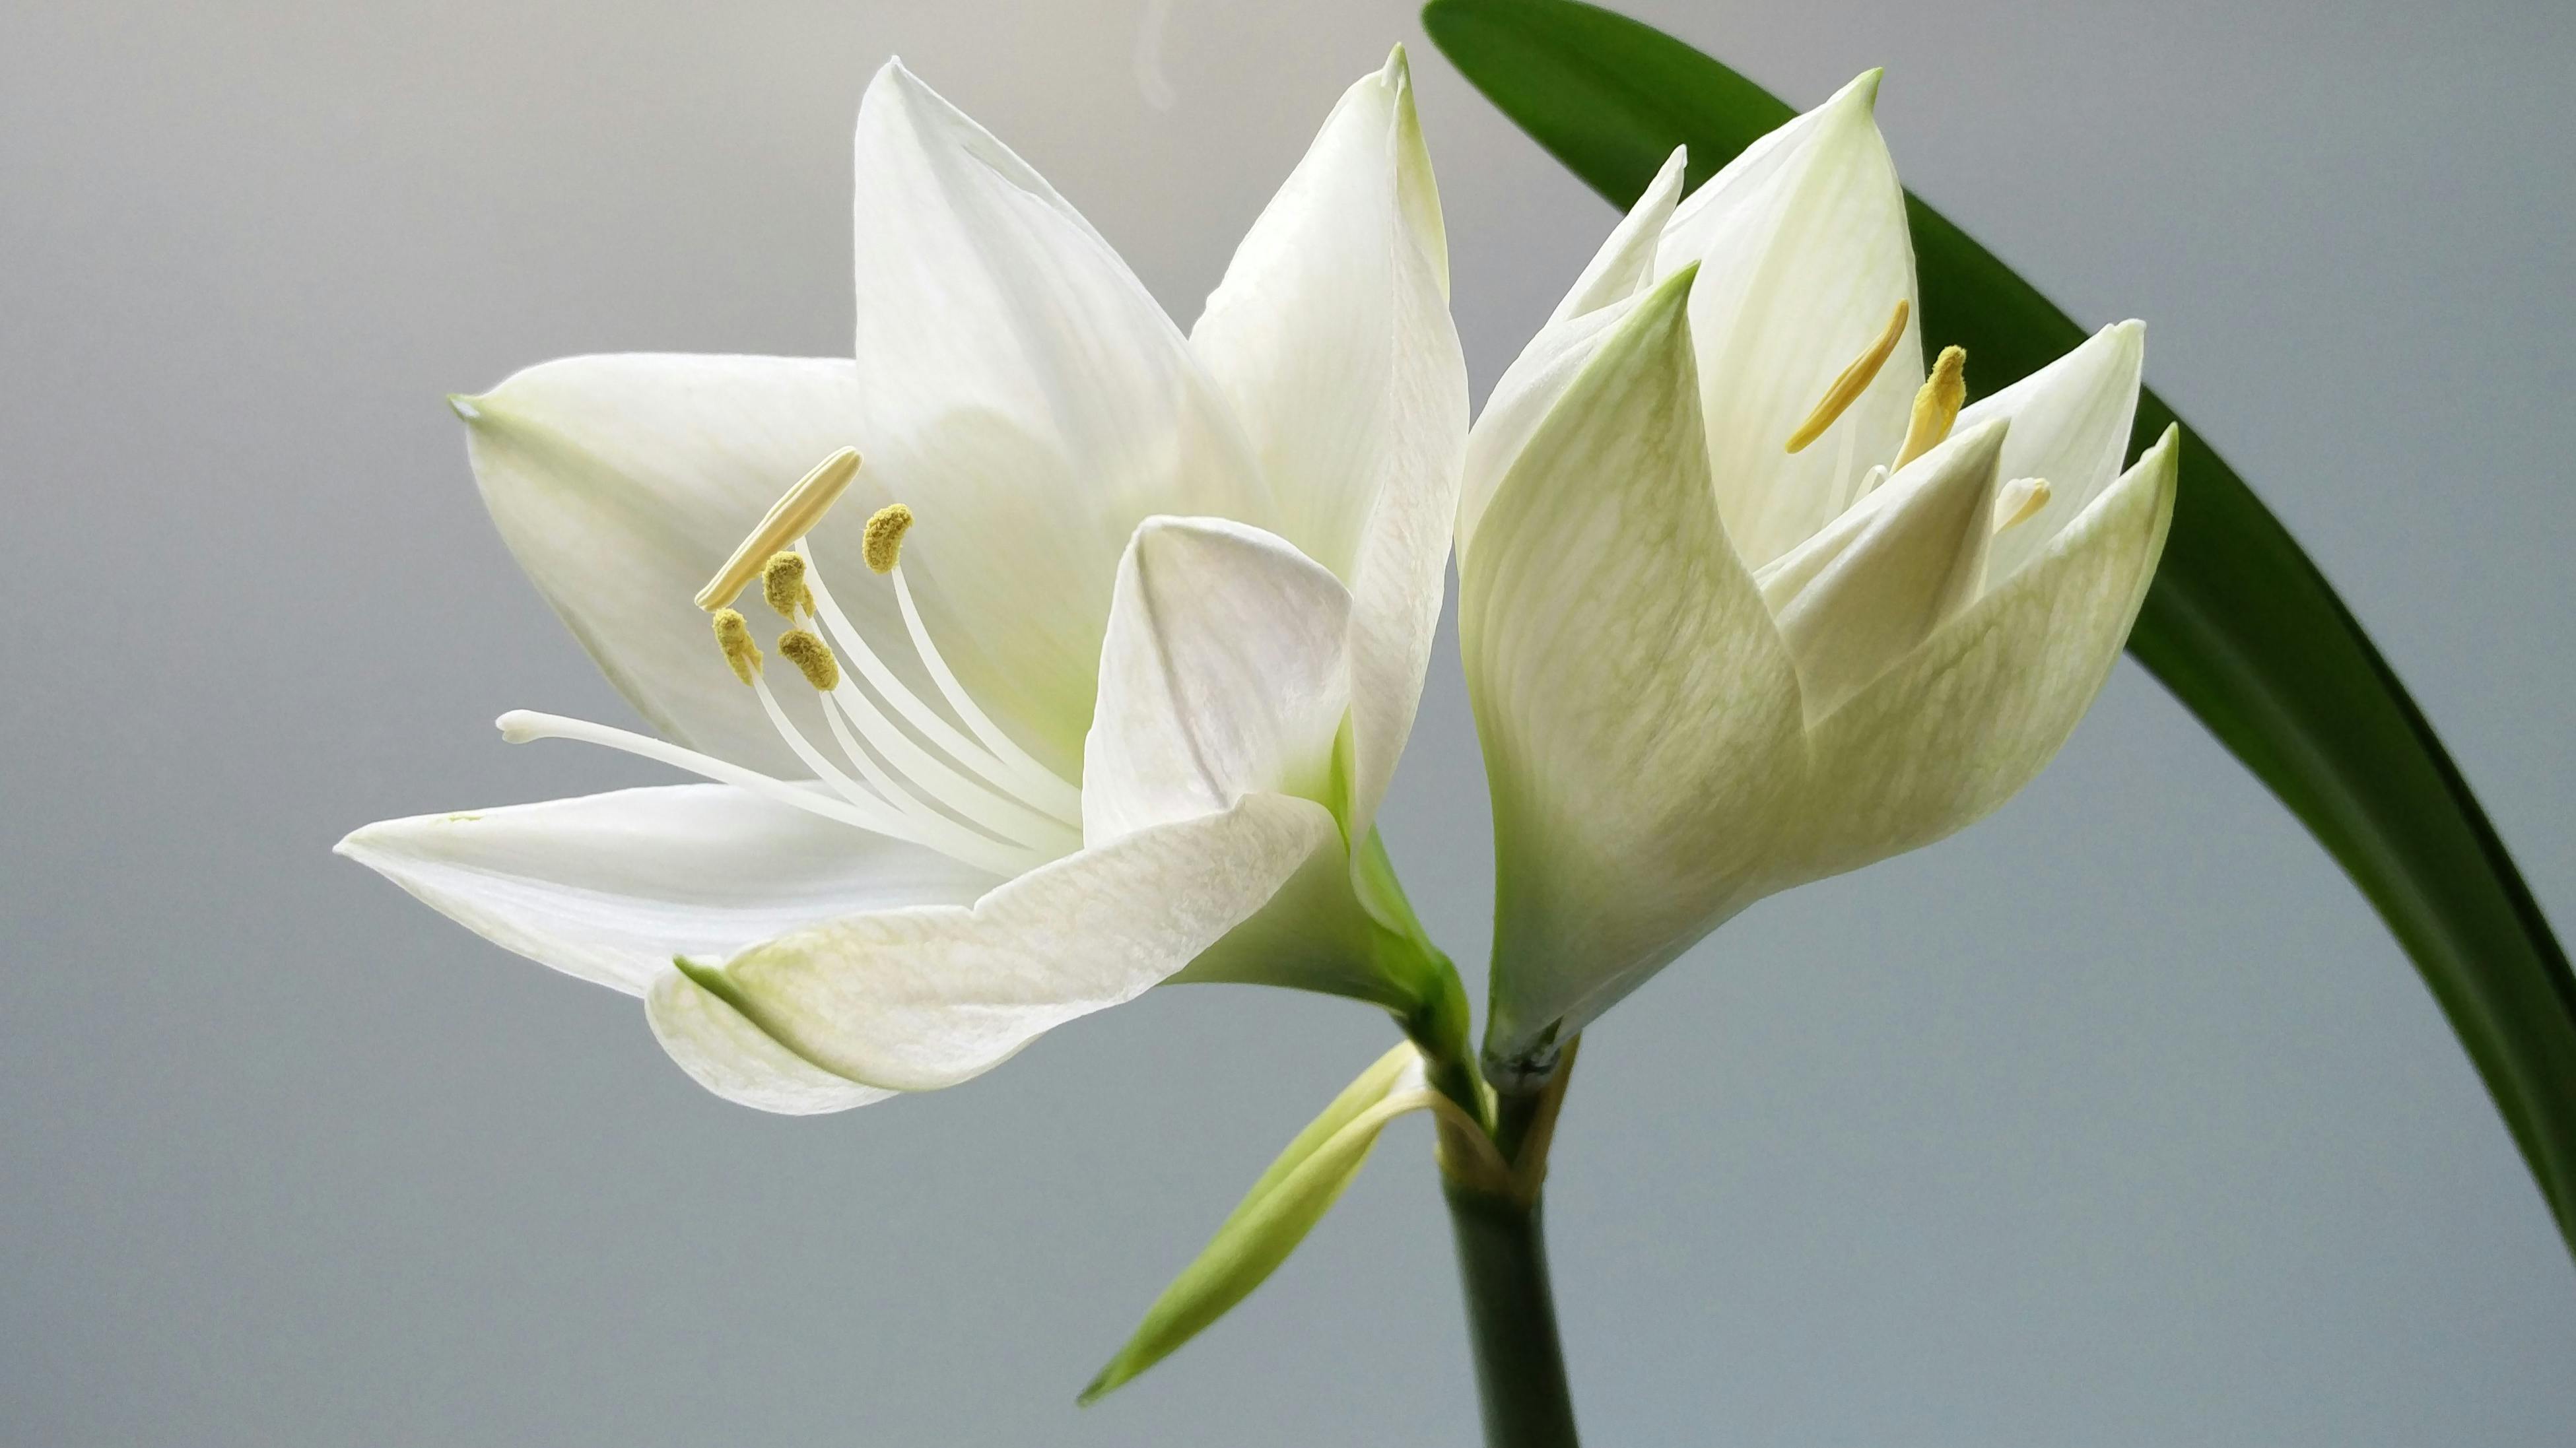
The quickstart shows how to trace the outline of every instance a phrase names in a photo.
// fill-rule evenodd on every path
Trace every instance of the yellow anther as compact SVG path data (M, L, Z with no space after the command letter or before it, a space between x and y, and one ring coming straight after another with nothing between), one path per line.
M1931 374L1915 396L1907 433L1893 466L1899 469L1946 440L1965 400L1964 349L1950 345L1939 354Z
M763 594L770 608L792 622L802 613L810 615L814 610L813 598L806 580L806 559L790 550L773 554L763 571Z
M812 530L854 476L861 464L857 451L845 448L829 456L802 478L775 504L696 598L699 607L713 611L727 606L772 556Z
M818 635L800 628L787 631L777 641L778 651L794 664L817 691L830 692L840 682L840 670L834 654Z
M1852 404L1866 390L1902 338L1910 312L1909 302L1900 298L1883 333L1832 382L1808 418L1789 438L1785 450L1792 455L1801 451L1828 430Z
M763 661L762 653L753 638L743 615L730 608L720 608L713 616L714 633L725 658L743 684L749 687L762 669Z
M890 573L897 565L903 540L914 519L913 513L905 504L895 503L878 510L866 524L863 549L865 562L870 569L880 574Z
M2000 488L1995 509L1993 531L1999 534L2030 518L2047 505L2051 497L2051 488L2045 479L2034 477L2013 479Z

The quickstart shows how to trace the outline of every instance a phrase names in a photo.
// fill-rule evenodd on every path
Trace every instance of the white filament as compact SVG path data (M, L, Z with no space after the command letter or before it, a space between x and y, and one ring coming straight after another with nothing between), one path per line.
M972 701L932 641L899 566L892 579L909 638L941 696L976 738L971 739L901 681L833 600L803 537L791 545L804 560L813 616L877 696L862 692L847 668L833 689L820 693L823 716L842 757L832 756L799 728L758 672L750 682L772 726L824 789L786 781L648 736L559 716L514 710L499 721L506 740L561 738L591 743L648 758L871 833L907 840L976 867L1011 877L1081 848L1080 791L1025 753ZM981 778L969 778L918 742L878 704L880 699L933 746Z

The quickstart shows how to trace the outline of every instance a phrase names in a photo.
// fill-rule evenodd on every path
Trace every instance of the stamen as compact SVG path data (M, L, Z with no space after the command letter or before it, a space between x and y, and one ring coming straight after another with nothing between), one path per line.
M1964 402L1964 349L1950 345L1939 354L1931 374L1917 394L1913 404L1908 431L1893 466L1899 470L1946 439Z
M1036 851L1042 859L1080 848L1079 830L1039 814L1017 799L989 791L944 766L903 735L846 677L826 698L825 719L838 743L876 789L908 816L936 827L955 828L954 822L922 797L953 811L993 835ZM897 782L877 757L881 754L911 782L911 789ZM863 746L846 721L852 721L878 747L873 751Z
M1795 455L1823 435L1870 385L1903 336L1911 305L1900 298L1882 335L1833 380L1808 418L1788 439L1785 451Z
M869 568L880 575L890 572L898 565L902 540L915 519L911 510L903 503L894 503L878 510L868 521L864 534L863 558Z
M844 773L806 737L785 712L764 680L754 684L762 706L785 743L824 782L855 809L870 811L872 821L867 827L879 833L913 841L962 861L1006 875L1015 875L1053 858L1051 854L991 838L959 824L917 809L908 809L900 816L877 815L887 803Z
M813 611L812 596L806 582L806 560L792 551L782 551L772 555L763 571L763 591L765 600L772 610L793 622L802 614L811 615Z
M907 781L903 788L878 780L900 809L943 824L948 821L920 801L925 799L1003 838L1052 855L1080 847L1079 791L1039 771L1053 792L1037 788L963 736L886 667L864 635L838 607L817 563L812 562L809 539L796 546L807 561L806 576L818 617L842 652L868 684L934 745L981 778L981 782L957 771L909 736L845 674L828 693L827 721L852 758L876 780L872 757L850 737L844 719ZM900 595L904 575L894 573ZM962 712L976 717L970 701Z
M899 566L891 572L900 609L917 652L944 699L1003 767L1012 773L1017 792L1068 821L1080 820L1080 793L1022 749L976 705L932 641L915 602L905 574Z
M738 679L747 686L753 684L763 667L763 656L751 634L744 616L730 607L717 610L713 618L713 630L722 652Z
M696 598L697 606L711 611L727 605L760 570L767 559L810 531L855 476L861 461L856 449L844 448L819 463L775 504Z
M810 566L808 577L819 615L841 652L875 691L931 743L1001 791L1053 817L1058 828L1080 829L1079 791L1012 746L1008 752L1026 763L1021 768L978 746L920 698L883 663L850 618L839 608L818 566ZM852 703L850 717L895 760L910 772L918 747L887 724L895 744L884 746L869 717L877 713L865 697L847 683L834 697ZM928 648L922 660L944 696L953 702L965 693L934 648ZM906 623L920 652L927 637L916 610L907 610ZM894 574L899 602L908 600L909 589L899 568ZM972 729L979 714L970 701L959 711ZM1010 743L996 728L989 735Z
M838 686L841 676L838 663L832 652L819 636L809 630L798 628L784 633L777 641L778 651L792 662L818 692L828 693Z
M2010 480L1999 490L1994 516L1993 532L1999 534L2025 521L2046 506L2051 497L2051 486L2042 478L2029 477Z

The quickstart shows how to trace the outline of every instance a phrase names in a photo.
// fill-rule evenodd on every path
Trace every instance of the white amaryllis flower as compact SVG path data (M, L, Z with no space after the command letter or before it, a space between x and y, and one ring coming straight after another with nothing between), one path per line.
M1872 114L1875 72L1753 146L1685 201L1677 152L1496 390L1472 435L1460 523L1462 648L1495 806L1499 900L1486 1057L1503 1075L1544 1073L1553 1048L1725 919L1766 895L1935 841L2001 805L2055 754L2102 686L2144 597L2171 516L2173 436L2121 472L2140 380L2142 325L2108 327L2051 367L1962 411L1961 356L1948 350L1926 381L1914 319L1915 279L1902 192Z
M1180 972L1335 990L1406 1010L1426 991L1371 823L1413 719L1438 609L1468 414L1437 200L1401 54L1351 88L1242 245L1192 333L1182 335L1099 234L1021 159L893 62L870 84L857 122L855 359L626 355L549 362L458 404L483 497L512 552L658 738L545 714L505 715L507 737L583 739L670 764L711 781L368 825L339 847L461 923L542 964L643 997L656 1036L695 1079L728 1098L780 1112L827 1111L968 1079L1061 1022L1128 999ZM767 672L749 618L782 632ZM727 607L756 578L766 601Z

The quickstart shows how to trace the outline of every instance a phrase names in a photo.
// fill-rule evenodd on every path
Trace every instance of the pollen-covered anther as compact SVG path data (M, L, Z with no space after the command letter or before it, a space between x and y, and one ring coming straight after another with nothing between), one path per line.
M1964 366L1966 354L1961 347L1948 346L1939 355L1930 376L1919 390L1913 404L1907 433L1893 467L1901 468L1946 440L1965 401Z
M770 510L695 599L698 606L711 612L728 606L753 577L761 574L771 557L810 532L856 475L861 461L855 449L845 448L826 458L795 484Z
M802 628L788 630L777 639L777 650L798 668L809 684L819 692L829 693L839 685L841 674L837 659L830 649L816 633Z
M1994 515L1993 531L1999 534L2032 517L2047 505L2051 497L2051 488L2045 479L2034 477L2012 479L1999 490Z
M1904 335L1910 312L1910 302L1899 298L1881 335L1834 379L1805 422L1788 439L1785 451L1795 455L1825 433L1871 384Z
M771 556L763 571L763 594L769 608L793 622L801 615L810 616L814 613L814 601L807 579L807 563L804 557L792 551L781 551Z
M914 520L913 512L903 503L894 503L878 510L868 521L864 534L863 555L868 568L879 574L890 573L897 566L903 541Z
M713 630L723 654L739 680L748 687L762 670L763 657L742 614L732 608L721 608L713 614Z

